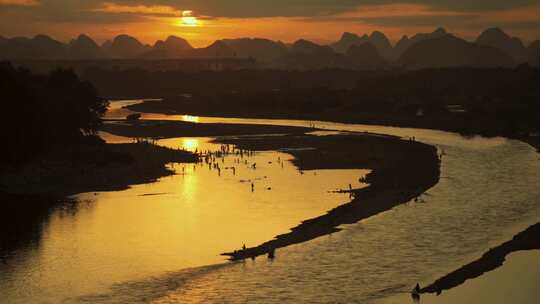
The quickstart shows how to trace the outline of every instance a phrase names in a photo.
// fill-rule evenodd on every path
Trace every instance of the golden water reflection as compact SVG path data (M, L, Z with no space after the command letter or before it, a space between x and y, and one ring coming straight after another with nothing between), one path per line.
M125 191L80 194L76 198L85 202L84 207L74 213L54 212L43 231L42 243L37 254L29 257L22 268L32 265L29 270L16 272L11 280L31 291L26 296L19 290L4 288L7 292L4 297L10 302L30 300L36 292L44 302L54 303L88 294L94 294L109 289L114 283L140 279L186 268L225 262L220 253L245 246L255 246L297 225L303 220L317 216L349 200L347 195L328 192L339 188L346 189L350 183L355 187L365 186L357 180L369 172L365 170L321 170L300 172L291 164L291 155L278 152L259 152L239 163L237 155L217 159L219 171L206 164L169 164L177 174L162 178L155 183L136 185ZM177 138L157 141L162 145L190 150L219 150L220 146L205 138ZM252 169L251 163L257 163L256 169ZM54 293L43 293L53 289Z
M198 123L199 122L199 118L198 116L186 115L182 115L182 119L181 119L182 121Z

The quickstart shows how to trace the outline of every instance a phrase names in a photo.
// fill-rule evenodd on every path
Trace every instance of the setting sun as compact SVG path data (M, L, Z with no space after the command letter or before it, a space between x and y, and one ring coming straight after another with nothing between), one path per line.
M183 26L196 26L198 25L198 21L196 17L192 16L192 11L188 10L182 12L182 16L180 20L180 25Z

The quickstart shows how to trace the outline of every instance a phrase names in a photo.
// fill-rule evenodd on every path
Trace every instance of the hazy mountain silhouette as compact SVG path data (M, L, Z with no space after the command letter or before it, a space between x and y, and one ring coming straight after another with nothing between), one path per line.
M1 43L0 58L13 59L66 59L68 54L66 45L45 35L37 35L31 39L24 37L17 37L10 39L6 39Z
M303 39L298 39L290 48L290 52L309 54L330 54L334 53L334 52L331 47L327 46L320 45L315 43L314 42Z
M480 34L476 41L477 44L497 48L504 51L513 57L516 62L526 62L526 49L520 39L515 37L511 37L499 28L491 28L486 30Z
M396 59L400 57L408 48L417 43L428 39L439 38L447 35L448 34L444 28L437 28L434 32L430 33L419 33L410 38L406 35L401 38L396 44L394 48L394 58Z
M69 46L69 59L91 59L102 58L105 56L102 51L100 46L93 40L88 36L84 34L80 34L77 38L70 41Z
M0 44L1 49L0 50L0 58L5 59L24 59L35 58L39 55L31 47L30 39L25 37L15 37L10 39L7 39Z
M353 33L345 32L341 36L340 40L330 45L336 52L345 54L353 46L359 46L366 43L370 43L377 48L378 52L387 60L391 59L393 54L393 48L389 40L383 33L378 31L374 31L371 35L367 35L359 36Z
M366 34L361 37L355 34L348 32L344 32L341 37L340 40L330 45L335 51L341 53L345 53L349 50L351 46L356 45L360 45L369 42L369 38Z
M530 52L536 52L540 51L540 40L535 40L528 46L527 50Z
M41 58L46 59L65 59L67 56L67 49L65 45L60 42L53 39L48 36L44 35L36 35L31 41L31 45L34 50L40 54Z
M349 49L346 54L355 68L362 69L375 69L379 67L386 65L385 59L381 56L376 47L372 44L368 42L358 45L352 45Z
M186 52L193 49L190 43L186 40L182 38L174 36L169 36L165 41L159 40L155 43L151 50L141 55L141 58L148 59L166 59L181 58L186 56Z
M465 41L450 34L447 34L439 38L428 39L417 43L408 48L399 59L398 63L412 69L451 67L460 67L464 66L475 67L503 67L512 66L514 62L511 56L500 50L492 47L479 45Z
M528 62L534 65L538 64L540 49L540 40L533 43L526 49L519 38L511 37L498 28L492 28L483 32L473 44L458 38L450 39L447 32L442 28L438 28L434 32L417 34L411 37L403 36L394 47L383 33L375 31L369 35L359 36L353 33L344 32L339 41L328 45L322 45L303 39L287 45L279 41L257 38L220 39L205 48L193 48L188 41L180 37L170 36L165 41L159 40L151 47L128 35L119 35L111 41L106 41L100 46L89 36L82 34L66 44L55 40L45 35L38 35L32 38L18 37L10 38L0 37L0 60L74 60L97 59L139 59L216 58L243 58L252 57L263 66L283 68L300 69L333 67L366 69L383 65L390 66L394 64L412 66L437 67L473 64L484 66L508 66L507 54L513 58L515 63ZM403 56L410 49L425 41L439 38L444 39L423 44ZM457 53L451 54L444 49L444 45L451 47ZM434 50L425 54L426 58L415 58L430 49ZM502 52L494 52L491 48L495 48ZM502 62L496 63L497 58ZM354 45L358 47L351 50Z
M393 55L393 48L390 42L386 36L381 32L377 31L374 31L369 37L369 42L375 46L380 54L381 55L386 59L391 59Z
M255 58L259 61L265 62L269 62L279 57L284 55L287 51L287 47L282 42L278 41L278 42L266 39L256 38L241 38L237 39L225 39L221 41L231 48L235 52L238 57L251 57Z
M236 52L224 42L219 39L209 46L204 48L193 49L186 53L188 58L232 58L236 57Z
M527 49L528 62L532 65L540 65L540 40L536 40L531 43Z
M103 46L104 51L112 58L135 58L143 54L144 52L149 50L149 47L144 45L135 38L128 35L123 34L116 37L114 39L111 43L106 42Z
M338 54L330 46L323 46L307 40L300 39L292 45L286 55L276 59L274 62L276 67L280 68L302 70L316 70L326 68L345 68L350 67L346 57L342 54Z
M181 52L186 50L193 49L193 48L190 43L186 40L182 38L174 36L169 36L165 41L159 40L155 43L154 48L157 49L163 49L172 51Z

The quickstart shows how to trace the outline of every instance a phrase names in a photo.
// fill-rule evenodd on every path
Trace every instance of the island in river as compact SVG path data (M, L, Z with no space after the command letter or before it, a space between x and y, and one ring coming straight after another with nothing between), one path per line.
M323 169L368 169L373 170L362 180L370 185L366 188L349 190L352 199L349 203L339 206L325 214L312 219L307 219L299 226L291 228L291 232L280 235L274 239L255 247L236 252L222 253L234 260L254 257L268 253L278 248L306 241L327 234L337 232L340 225L354 223L414 199L419 196L437 183L440 175L440 155L436 148L410 139L406 140L393 136L365 133L353 133L333 135L313 135L303 133L310 129L272 126L205 124L171 121L149 121L121 122L116 121L105 124L104 130L115 135L132 136L142 133L146 136L160 138L175 137L182 133L197 136L211 136L248 134L252 136L220 137L217 142L233 145L242 150L262 151L269 150L281 150L294 156L294 163L300 171ZM253 136L264 131L270 134L281 133L281 136ZM289 130L288 134L282 133Z

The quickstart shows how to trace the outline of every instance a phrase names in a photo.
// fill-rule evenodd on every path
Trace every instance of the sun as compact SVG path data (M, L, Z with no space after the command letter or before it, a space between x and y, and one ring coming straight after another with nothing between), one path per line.
M198 26L199 23L198 22L197 18L192 15L193 13L192 11L188 10L182 12L182 16L180 20L180 25L183 26Z

